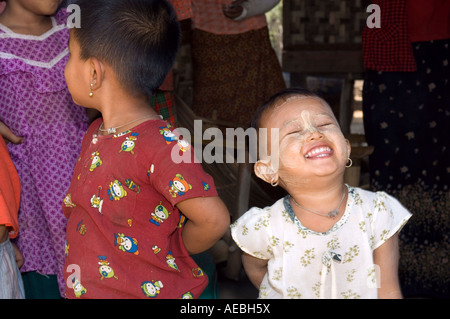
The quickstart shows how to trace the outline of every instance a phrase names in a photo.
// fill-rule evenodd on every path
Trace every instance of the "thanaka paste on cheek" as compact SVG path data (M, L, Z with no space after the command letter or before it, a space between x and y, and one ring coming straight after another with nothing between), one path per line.
M296 122L298 123L298 129L302 133L296 134L295 138L299 140L295 145L303 145L308 135L318 131L313 122L311 115L309 111L305 110L301 112L300 117ZM289 138L283 140L280 144L280 162L287 168L294 168L298 165L297 158L289 155L292 151L290 153L288 147L290 143L288 143L291 137L287 137ZM297 151L300 152L300 149Z
M280 166L279 175L284 184L289 187L302 186L310 182L310 178L299 178L299 176L292 173L298 170L302 162L300 157L303 156L302 151L303 147L310 136L316 132L321 132L322 134L326 134L330 137L335 136L334 140L339 142L333 150L336 157L338 157L343 164L342 171L343 172L347 157L348 152L347 148L346 141L338 125L328 125L318 128L314 114L306 110L305 110L300 113L300 117L293 122L298 126L298 132L295 133L281 140L280 147ZM293 143L293 139L297 140Z

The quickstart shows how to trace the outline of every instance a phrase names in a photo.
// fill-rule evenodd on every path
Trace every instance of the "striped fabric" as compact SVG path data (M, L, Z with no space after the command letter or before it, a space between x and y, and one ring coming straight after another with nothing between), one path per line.
M18 268L15 259L14 251L13 247L11 243L8 238L8 240L0 244L0 299L24 299L25 297L24 289L22 279Z

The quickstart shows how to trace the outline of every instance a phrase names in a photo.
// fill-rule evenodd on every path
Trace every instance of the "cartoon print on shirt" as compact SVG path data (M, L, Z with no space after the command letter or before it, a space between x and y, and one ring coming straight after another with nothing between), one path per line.
M167 144L171 144L171 142L178 140L178 138L170 129L170 127L172 126L168 125L165 127L160 127L160 129L159 131L165 140Z
M183 140L178 139L177 144L180 149L182 152L186 152L190 150L191 149L191 145L188 141L183 139Z
M136 145L137 136L140 135L137 133L131 133L131 136L125 138L127 139L122 143L121 148L119 152L120 154L122 151L126 152L130 152L128 153L134 154L134 151L133 151Z
M140 192L140 187L136 184L135 183L135 182L130 179L125 179L125 185L131 190L139 194Z
M135 255L139 255L138 247L138 243L136 239L125 235L121 233L116 233L118 234L114 234L115 238L114 246L118 245L118 249L123 251L126 252L131 253Z
M147 177L150 178L150 175L154 173L155 167L153 163L151 166L147 171Z
M84 236L86 234L87 230L86 226L83 222L83 220L82 220L77 224L76 229L78 233L79 231L80 235Z
M95 194L91 197L90 201L92 209L93 208L97 208L100 214L102 214L103 199L100 198L100 192L102 189L102 187L100 186L98 186L98 196L95 195Z
M160 201L160 203L155 207L154 212L151 213L151 218L149 221L154 224L158 226L164 222L164 220L168 219L168 218L171 213L171 212L166 209L162 204L162 201Z
M91 154L91 160L92 158L91 164L89 170L90 171L92 172L95 168L99 167L102 163L102 161L99 155L99 153L100 152L96 151Z
M86 288L82 285L76 276L75 275L72 279L73 288L74 292L76 298L80 298L83 295L87 293L87 292Z
M209 183L208 185L207 183L203 181L202 180L203 188L205 191L209 191L210 189Z
M180 213L179 221L177 226L178 228L182 228L186 222L186 218L184 214Z
M180 271L176 263L175 264L175 259L171 251L169 251L166 257L166 262L169 267L176 270L180 272Z
M63 202L66 207L73 208L77 206L72 202L71 195L72 194L67 194L64 199Z
M114 181L110 183L109 188L107 191L107 193L109 197L110 200L119 200L124 197L127 196L127 193L123 186L118 180L114 180Z
M99 255L98 258L99 258L99 262L97 263L101 266L98 268L100 275L101 275L100 280L111 278L117 279L119 278L115 275L114 270L110 267L110 263L105 259L108 257Z
M193 268L192 271L193 276L197 278L198 277L203 277L204 275L204 274L203 270L199 267L197 268Z
M169 182L169 192L174 199L175 197L183 195L193 187L185 180L181 174L176 174L176 176L173 180Z
M180 299L194 299L193 294L191 292L187 292L183 294Z
M66 239L65 244L65 255L66 259L69 253L69 243Z
M160 251L161 253L161 247L160 249L157 245L153 245L152 248L153 251L155 255L159 253Z
M142 283L141 288L146 297L154 298L157 297L160 293L161 288L163 288L163 284L161 281L157 281L154 280L150 281L146 281Z

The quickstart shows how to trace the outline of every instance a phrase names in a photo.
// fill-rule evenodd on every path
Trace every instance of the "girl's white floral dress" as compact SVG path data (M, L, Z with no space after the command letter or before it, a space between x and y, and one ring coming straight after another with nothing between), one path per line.
M329 231L322 233L315 232L303 226L294 213L289 201L289 195L277 201L274 205L262 209L253 207L231 226L232 237L243 251L255 257L268 260L268 270L260 286L259 298L377 298L377 288L380 274L373 260L373 251L380 246L403 227L412 215L396 199L384 192L372 192L347 185L349 194L344 214Z

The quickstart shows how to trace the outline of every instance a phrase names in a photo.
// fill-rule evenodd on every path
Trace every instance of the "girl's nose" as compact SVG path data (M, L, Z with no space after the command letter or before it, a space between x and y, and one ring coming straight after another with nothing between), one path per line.
M309 141L319 140L323 138L323 134L319 131L316 129L312 130L314 131L309 131L311 132L307 139Z

